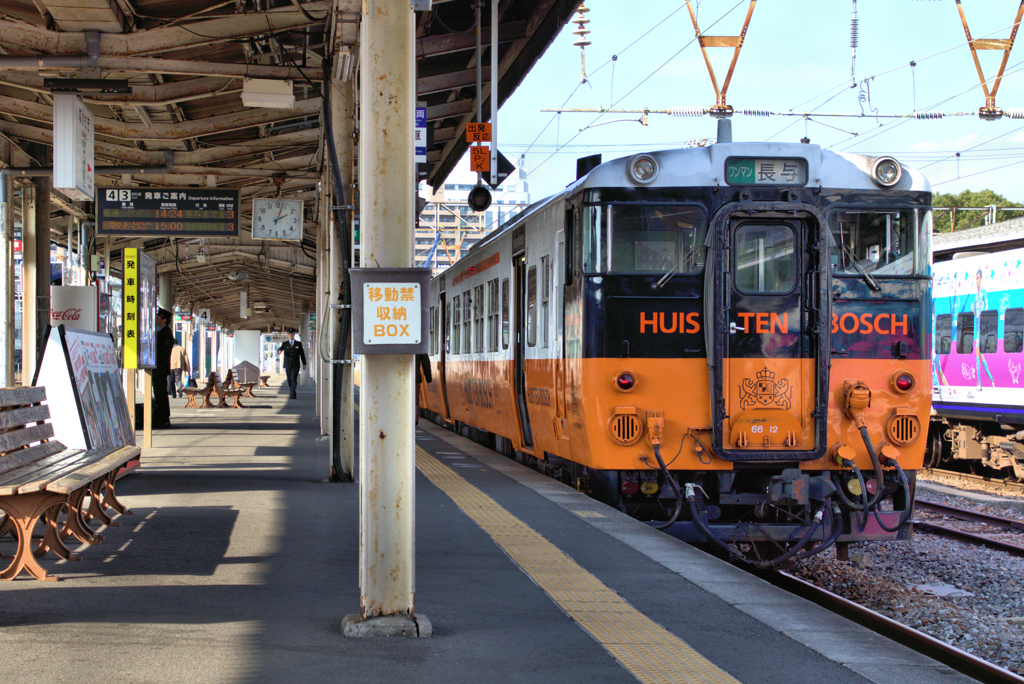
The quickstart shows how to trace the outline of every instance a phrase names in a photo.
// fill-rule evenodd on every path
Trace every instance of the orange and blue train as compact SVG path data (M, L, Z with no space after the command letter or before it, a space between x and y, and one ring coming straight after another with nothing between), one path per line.
M931 190L923 176L892 158L839 153L808 144L726 142L724 136L708 147L643 153L602 163L593 157L580 161L577 178L565 191L534 204L477 244L457 263L431 280L429 345L433 381L422 386L421 405L427 416L684 539L711 543L739 560L770 567L855 541L908 538L916 471L922 467L931 401Z

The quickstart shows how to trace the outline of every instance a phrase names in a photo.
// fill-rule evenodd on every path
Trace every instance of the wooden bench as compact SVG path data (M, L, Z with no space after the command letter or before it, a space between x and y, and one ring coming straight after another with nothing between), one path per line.
M48 405L40 404L45 398L45 388L22 388L0 389L0 510L7 516L0 527L0 535L10 533L16 538L17 546L13 559L0 573L0 579L12 580L25 571L38 580L55 581L59 578L49 574L37 561L50 550L65 560L79 560L63 542L71 535L86 544L97 544L103 539L88 524L95 519L106 525L116 526L108 514L107 508L122 514L131 514L115 497L115 478L121 468L141 453L140 447L132 446L86 450L70 449L52 438L54 434ZM33 548L33 532L40 523L45 528L40 542Z
M233 389L239 389L243 391L242 396L255 398L255 394L253 392L253 388L258 383L252 382L244 382L240 383L236 379L233 383Z
M187 401L185 408L200 408L204 406L211 406L209 398L214 389L214 385L209 383L203 388L191 388L187 387L178 391L185 394Z
M216 384L214 391L220 400L216 408L246 408L242 405L240 400L244 390L238 387L234 378L233 369L229 369L223 383ZM234 403L230 404L226 400L231 397Z
M270 377L269 375L261 375L260 377L261 387L265 388L269 388L268 381Z

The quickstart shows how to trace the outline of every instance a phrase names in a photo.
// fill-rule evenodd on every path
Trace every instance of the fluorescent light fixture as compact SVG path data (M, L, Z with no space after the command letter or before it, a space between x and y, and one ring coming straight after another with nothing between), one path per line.
M282 81L263 79L245 79L241 96L243 104L247 107L282 108L294 108L295 99L291 81Z

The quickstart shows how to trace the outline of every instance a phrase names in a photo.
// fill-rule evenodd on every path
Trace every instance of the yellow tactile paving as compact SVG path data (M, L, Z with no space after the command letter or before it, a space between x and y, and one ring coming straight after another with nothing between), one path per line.
M737 680L706 659L682 640L638 611L558 548L440 461L417 447L417 466L431 482L444 491L472 519L575 621L590 634L638 680L645 683L739 684Z

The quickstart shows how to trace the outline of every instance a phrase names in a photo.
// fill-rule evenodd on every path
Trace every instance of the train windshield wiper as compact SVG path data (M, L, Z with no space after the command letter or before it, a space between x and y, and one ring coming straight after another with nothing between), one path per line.
M843 250L849 261L863 278L871 290L876 292L881 290L881 287L877 280L861 265L846 245L843 245Z

